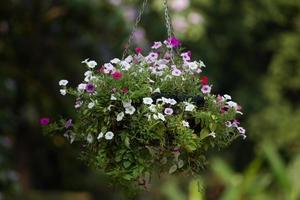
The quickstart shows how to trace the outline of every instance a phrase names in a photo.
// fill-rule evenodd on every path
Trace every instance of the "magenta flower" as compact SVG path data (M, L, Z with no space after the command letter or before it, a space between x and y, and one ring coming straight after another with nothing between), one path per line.
M141 54L142 50L142 48L136 48L135 50L137 54Z
M71 127L72 125L72 119L68 119L65 125L65 129L66 127L67 129Z
M93 93L95 90L95 86L93 84L89 83L88 83L85 88L85 90L89 93Z
M115 80L117 80L121 79L123 75L121 74L123 73L117 71L113 73L112 76Z
M181 45L181 41L179 40L174 36L168 39L168 41L169 45L173 48L176 48L180 46Z
M42 119L41 117L39 121L41 126L45 126L49 124L50 122L50 118L46 117L42 117Z

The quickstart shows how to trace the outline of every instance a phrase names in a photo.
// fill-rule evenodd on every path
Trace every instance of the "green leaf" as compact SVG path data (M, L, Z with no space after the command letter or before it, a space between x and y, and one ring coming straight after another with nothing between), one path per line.
M123 162L123 164L124 168L128 168L131 164L131 162L126 160L126 161Z
M124 143L125 141L125 146L128 148L130 148L130 139L126 136L125 140Z

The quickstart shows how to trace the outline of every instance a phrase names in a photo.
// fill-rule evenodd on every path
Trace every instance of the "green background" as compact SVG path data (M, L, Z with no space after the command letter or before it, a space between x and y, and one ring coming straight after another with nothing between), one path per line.
M181 177L154 182L150 192L141 193L135 199L198 200L247 200L266 200L270 199L287 200L300 200L300 30L300 0L169 0L170 9L176 35L181 39L185 47L193 52L193 59L202 59L207 66L204 74L209 76L214 88L214 93L229 94L243 106L244 114L242 121L246 128L248 136L247 140L238 139L225 150L210 152L207 166L197 180L187 180ZM108 187L110 181L94 170L89 169L77 159L79 150L69 145L60 134L50 138L43 135L38 123L39 117L45 115L54 118L71 116L74 112L72 99L60 96L58 83L59 79L68 79L71 86L76 86L83 77L84 68L80 62L86 58L93 58L99 63L104 63L115 57L120 57L131 31L141 1L127 0L0 0L0 199L54 199L59 200L126 199L121 188ZM140 25L136 32L133 47L140 47L147 50L153 41L164 40L167 36L164 20L162 0L152 0L147 6Z

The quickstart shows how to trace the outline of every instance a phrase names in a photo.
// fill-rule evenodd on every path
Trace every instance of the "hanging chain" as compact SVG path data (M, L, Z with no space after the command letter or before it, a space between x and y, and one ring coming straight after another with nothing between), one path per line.
M136 19L135 23L133 27L133 29L127 43L123 53L122 59L124 60L126 55L127 55L133 39L134 38L134 34L136 30L138 27L139 23L141 20L142 14L143 14L145 9L148 2L148 0L144 0L142 5L139 10L138 17Z
M167 0L164 0L164 9L165 19L167 31L168 37L168 39L170 39L175 35L173 29L171 19L169 12L168 3L167 5ZM174 58L173 60L174 55L173 48L170 49L170 55L171 61L174 65Z

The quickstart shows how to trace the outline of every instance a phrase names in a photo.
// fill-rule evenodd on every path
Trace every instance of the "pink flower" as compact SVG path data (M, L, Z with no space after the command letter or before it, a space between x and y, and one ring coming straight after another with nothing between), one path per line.
M136 48L135 50L137 54L141 54L142 50L142 48L138 48L140 47Z
M166 108L164 111L165 114L168 115L172 115L173 113L173 109L171 108Z
M191 52L189 51L190 52L185 52L181 54L181 58L182 57L184 61L190 61L191 59Z
M122 78L123 74L120 72L117 71L113 73L112 76L115 80L118 80Z
M244 135L246 132L246 130L245 129L241 127L237 127L237 128L239 132L239 133Z
M129 91L128 87L126 87L122 89L122 92L125 94L127 94Z
M180 70L176 68L174 70L173 68L172 75L175 76L180 76L182 74L181 70Z
M154 45L150 48L155 49L157 49L161 47L162 45L162 43L160 42L154 42Z
M42 117L42 119L41 117L39 121L41 126L45 126L49 124L50 122L50 118L46 117Z
M209 94L211 91L211 86L207 85L203 85L205 86L202 86L201 90L203 94Z
M181 45L181 41L179 40L174 36L168 39L168 43L172 48L176 48L180 46Z

